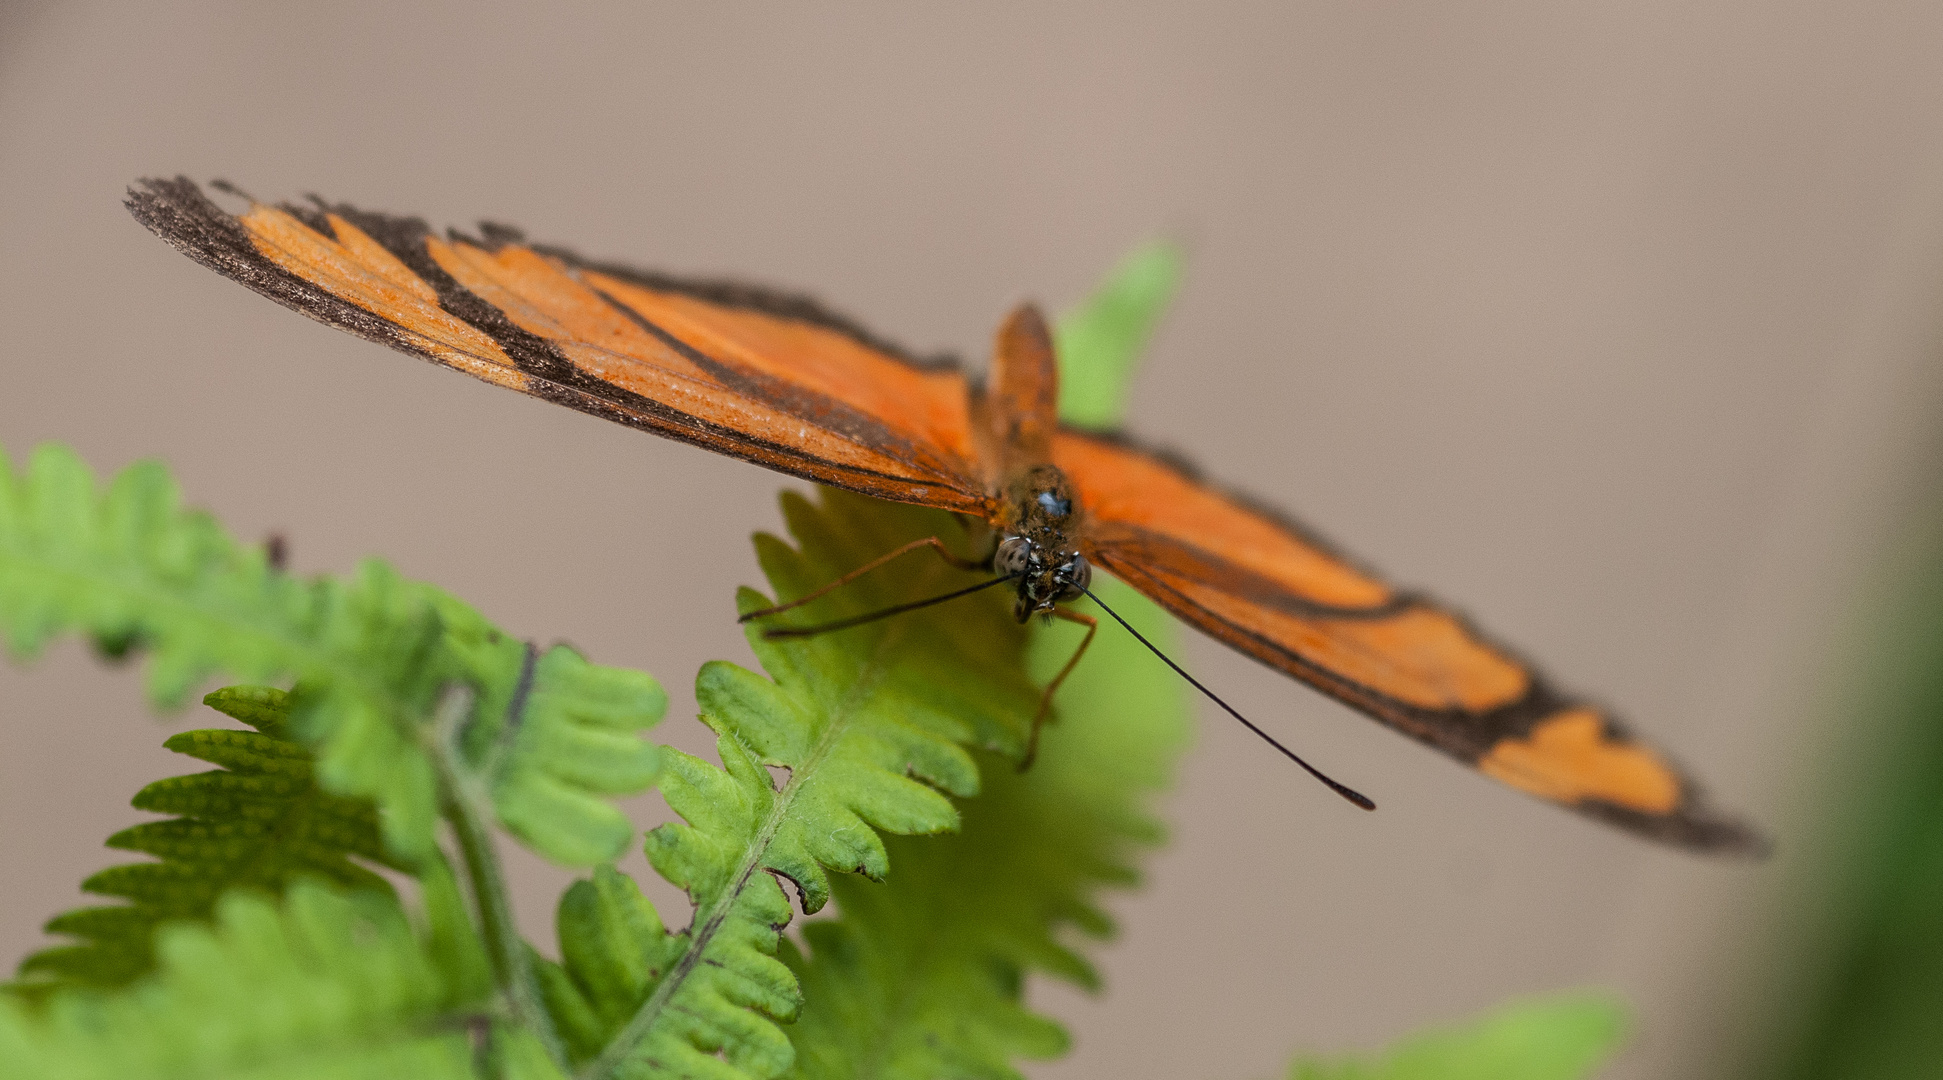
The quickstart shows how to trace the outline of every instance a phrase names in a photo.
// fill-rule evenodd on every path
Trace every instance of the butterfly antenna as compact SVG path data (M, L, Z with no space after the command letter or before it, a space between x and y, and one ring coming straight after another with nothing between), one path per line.
M813 636L822 633L845 629L962 597L1014 579L1017 575L1005 575L931 598L896 605L876 611L827 623L804 627L784 627L765 631L764 637L770 640Z
M1087 588L1075 585L1104 610L1136 639L1151 651L1180 676L1247 728L1327 787L1348 801L1365 810L1376 810L1376 804L1369 798L1324 774L1245 717L1187 672Z

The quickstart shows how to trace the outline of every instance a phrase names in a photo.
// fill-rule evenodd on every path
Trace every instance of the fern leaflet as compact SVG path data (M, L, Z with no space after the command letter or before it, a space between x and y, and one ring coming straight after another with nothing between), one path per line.
M46 931L79 937L86 943L54 947L27 957L20 966L21 977L105 987L124 985L151 968L153 930L164 920L209 918L221 893L245 887L279 895L300 878L319 878L349 889L390 893L389 883L353 859L386 864L374 809L368 802L332 795L315 785L310 752L288 738L289 695L273 688L235 687L207 695L205 704L258 730L210 729L178 733L166 741L167 748L224 767L220 770L156 781L133 798L135 808L180 816L127 828L108 839L108 847L156 855L161 861L119 865L91 876L82 886L85 891L124 898L132 903L77 909L51 919Z

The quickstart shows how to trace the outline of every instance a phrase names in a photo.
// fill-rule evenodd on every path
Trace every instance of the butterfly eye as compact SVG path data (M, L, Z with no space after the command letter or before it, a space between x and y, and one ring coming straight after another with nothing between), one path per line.
M1081 555L1075 554L1070 562L1062 567L1059 579L1064 586L1060 599L1077 599L1091 584L1091 564Z
M994 554L994 568L999 574L1010 577L1024 575L1028 569L1033 543L1024 537L1014 536L1003 539Z

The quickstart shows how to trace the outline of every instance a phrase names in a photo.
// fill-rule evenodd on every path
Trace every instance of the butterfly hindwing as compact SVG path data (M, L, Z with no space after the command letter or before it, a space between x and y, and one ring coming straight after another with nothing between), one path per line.
M1702 849L1758 850L1753 832L1706 807L1695 784L1663 754L1634 738L1603 709L1557 693L1529 664L1476 632L1464 618L1420 596L1396 590L1289 523L1207 485L1174 463L1115 439L1063 431L1055 443L1055 460L1079 493L1089 516L1080 539L1085 556L1210 635L1515 788L1662 840Z

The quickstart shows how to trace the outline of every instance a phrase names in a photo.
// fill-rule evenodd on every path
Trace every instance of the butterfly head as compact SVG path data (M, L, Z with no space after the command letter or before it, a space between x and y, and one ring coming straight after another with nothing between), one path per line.
M998 573L1016 579L1018 590L1014 616L1023 624L1033 613L1050 611L1058 601L1077 599L1091 583L1091 565L1078 551L1062 545L1056 546L1039 543L1024 535L1011 535L1001 541L994 556L994 568Z

